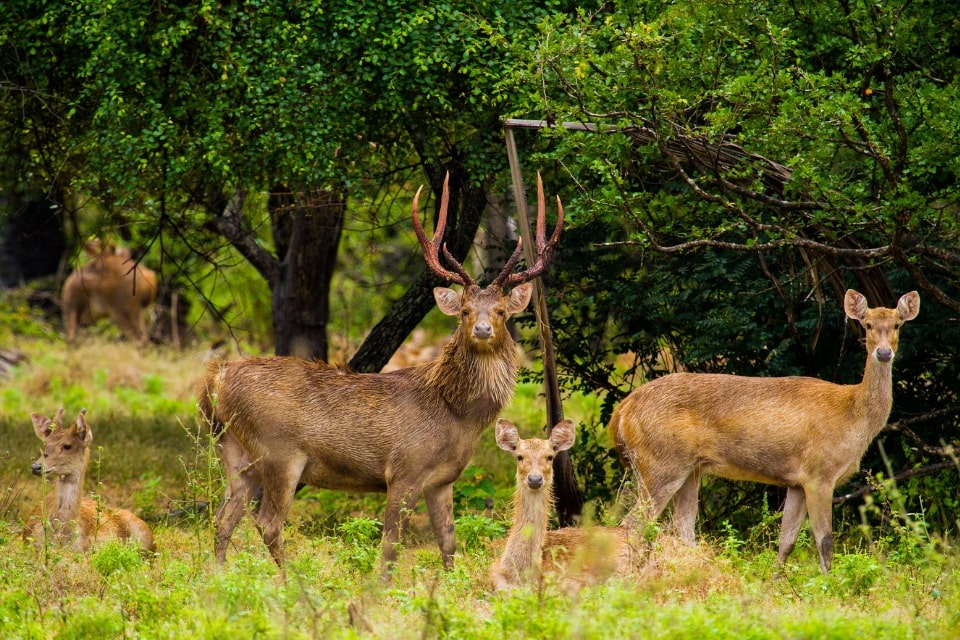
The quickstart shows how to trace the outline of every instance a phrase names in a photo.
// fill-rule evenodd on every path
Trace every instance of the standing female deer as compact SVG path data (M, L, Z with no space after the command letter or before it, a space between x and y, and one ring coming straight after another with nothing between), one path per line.
M869 308L865 297L849 289L843 302L847 317L860 322L866 333L867 360L861 384L842 385L807 377L746 377L717 374L675 373L637 387L615 410L608 429L625 465L630 464L641 486L639 500L630 517L657 518L672 498L679 535L692 544L701 476L709 474L730 479L763 482L787 487L778 558L782 564L793 550L805 515L809 514L822 572L829 572L832 552L832 497L835 486L855 472L866 449L886 423L892 407L892 365L902 324L917 317L920 300L916 291L903 295L895 308Z
M76 270L65 280L62 292L62 312L67 341L74 342L80 324L88 324L103 318L109 318L121 329L128 339L144 343L148 339L145 314L156 298L157 288L156 273L132 259L130 250L96 240L90 240L83 245L90 259L86 264Z
M455 549L452 486L470 459L480 435L512 397L518 367L515 344L506 328L506 320L526 307L532 293L529 281L543 272L558 241L563 219L562 206L551 240L544 238L545 210L542 183L538 180L537 260L524 272L512 273L520 257L520 246L491 284L481 289L443 246L444 256L452 271L441 266L439 255L448 207L448 184L445 180L434 240L428 240L418 216L419 190L412 207L413 224L431 271L464 287L462 294L439 286L433 293L441 312L460 318L460 324L440 356L434 361L386 373L359 374L328 365L289 357L270 357L209 364L198 392L201 414L219 440L218 450L226 471L228 486L216 519L215 557L223 563L231 535L259 485L264 489L255 521L274 560L283 568L283 528L298 482L331 489L387 493L382 544L382 579L388 580L408 513L423 494L445 566L451 568Z
M111 539L136 540L144 553L155 551L152 533L148 525L127 509L108 509L83 494L83 482L88 463L93 434L85 419L86 408L81 410L75 422L68 428L62 427L62 407L53 420L36 413L31 414L36 435L43 441L43 454L32 466L32 474L54 479L54 485L44 501L33 510L23 530L23 541L33 540L41 548L46 542L47 524L53 541L61 546L70 546L85 553L95 543Z
M499 447L513 454L517 462L513 522L502 553L490 568L490 578L495 590L506 590L525 584L537 584L544 574L558 574L561 582L567 588L576 589L588 583L603 581L614 573L624 574L631 568L633 555L627 529L620 527L595 527L583 528L569 527L548 531L548 521L553 502L553 459L558 452L569 449L573 445L575 437L574 422L568 419L554 426L548 439L520 439L517 428L509 421L500 418L496 425L496 440Z

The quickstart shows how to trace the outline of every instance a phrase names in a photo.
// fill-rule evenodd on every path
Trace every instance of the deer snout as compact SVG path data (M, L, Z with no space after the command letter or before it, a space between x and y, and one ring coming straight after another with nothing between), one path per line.
M475 338L483 340L490 339L493 335L493 327L488 321L479 321L474 325L473 334Z
M544 483L544 479L542 475L538 474L531 474L527 476L527 484L529 488L534 489L538 489L542 487Z
M878 361L886 363L893 359L894 353L893 349L889 347L878 347L875 351L875 355Z
M31 471L33 475L40 476L43 474L42 468L42 464L38 462L34 462L31 466Z

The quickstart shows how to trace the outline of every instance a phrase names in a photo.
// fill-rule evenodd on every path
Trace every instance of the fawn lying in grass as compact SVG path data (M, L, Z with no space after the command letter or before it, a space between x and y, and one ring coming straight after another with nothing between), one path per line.
M45 500L32 511L23 530L24 541L32 540L41 548L49 540L55 544L85 552L95 543L113 539L137 541L144 553L155 551L152 532L147 524L127 509L109 509L82 495L84 477L88 463L93 434L85 419L86 410L82 408L75 422L68 427L63 427L61 422L63 411L62 407L53 420L32 412L33 423L36 434L43 442L43 454L32 466L33 475L44 475L54 483Z
M547 531L548 521L553 501L553 459L556 453L571 448L575 438L574 423L567 419L553 427L549 439L520 439L516 427L504 418L496 423L496 441L501 448L514 454L517 461L517 484L514 499L513 523L502 554L493 564L490 571L491 583L499 591L527 584L538 584L545 575L553 575L564 588L576 590L587 584L601 582L614 574L625 574L632 566L634 556L626 528L620 527L569 527Z

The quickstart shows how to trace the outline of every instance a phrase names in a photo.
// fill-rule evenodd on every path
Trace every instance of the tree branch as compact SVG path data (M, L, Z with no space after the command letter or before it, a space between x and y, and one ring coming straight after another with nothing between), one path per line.
M281 275L281 268L279 262L265 249L256 241L255 237L244 230L242 224L242 211L246 196L246 190L238 189L233 192L222 213L208 224L216 231L225 238L251 263L270 285L271 291L279 280Z

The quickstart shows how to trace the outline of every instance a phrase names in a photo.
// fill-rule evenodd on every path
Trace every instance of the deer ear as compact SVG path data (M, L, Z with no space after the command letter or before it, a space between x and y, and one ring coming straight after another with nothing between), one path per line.
M521 311L527 307L531 298L533 287L532 283L524 283L513 288L509 294L508 307L508 312L512 315Z
M53 422L48 418L36 413L31 413L31 416L36 434L39 439L44 440L53 432Z
M516 450L519 439L518 431L514 424L507 420L502 418L497 421L495 432L497 444L501 449L512 452Z
M905 322L913 319L917 317L919 311L920 299L917 291L911 291L900 298L897 305L897 311L901 321Z
M554 448L557 452L569 449L573 446L575 439L575 428L573 420L567 419L554 426L550 434L550 441Z
M84 444L89 445L92 441L93 438L92 431L86 421L85 416L86 409L82 409L79 414L76 421L76 428L77 432Z
M460 313L460 296L454 290L443 287L436 287L433 291L436 302L439 308L445 315L456 316Z
M865 297L858 292L852 289L848 289L845 295L844 302L844 307L847 317L855 320L862 321L866 314L869 308Z

